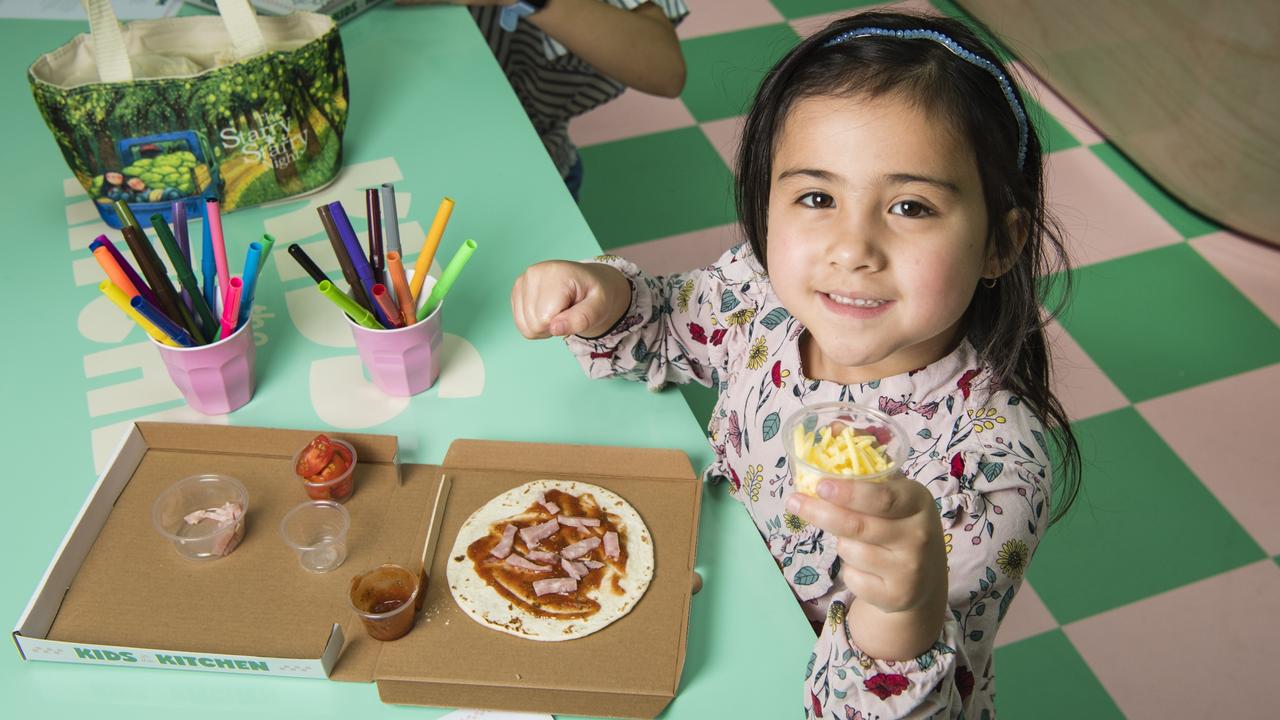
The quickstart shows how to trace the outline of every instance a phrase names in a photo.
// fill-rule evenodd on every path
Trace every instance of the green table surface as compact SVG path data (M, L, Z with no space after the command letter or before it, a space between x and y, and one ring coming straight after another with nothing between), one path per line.
M462 438L680 448L700 470L712 457L702 432L678 392L649 393L640 383L588 380L559 341L524 341L510 318L508 290L519 271L542 258L588 258L600 247L565 189L498 67L464 9L382 8L363 14L342 28L350 78L351 112L345 142L345 170L337 184L315 197L229 214L224 225L234 272L248 242L270 229L280 240L258 286L255 316L258 388L250 404L223 418L205 418L186 408L142 333L102 300L95 287L101 276L86 245L106 230L71 177L30 96L25 70L37 56L62 44L88 24L6 20L0 26L0 115L6 161L0 177L0 293L4 300L0 395L4 421L0 437L10 504L0 527L1 616L15 623L127 423L140 419L358 431L397 435L405 462L439 463L452 439ZM401 196L402 223L428 227L440 198L447 194L458 202L440 253L445 259L467 237L481 246L443 308L449 353L438 385L410 400L385 398L361 378L356 352L335 310L310 301L315 293L283 250L289 241L326 245L313 209L318 199L359 198L359 188L393 180ZM796 717L812 633L744 510L720 488L705 489L697 555L707 586L693 601L682 686L663 717ZM0 717L439 717L447 710L382 705L373 685L22 661L16 648L0 654ZM406 252L415 252L421 236L405 235Z

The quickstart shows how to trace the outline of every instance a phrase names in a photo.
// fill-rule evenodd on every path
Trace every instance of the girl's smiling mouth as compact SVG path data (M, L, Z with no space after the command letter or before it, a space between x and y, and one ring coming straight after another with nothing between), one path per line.
M841 316L862 319L868 319L881 315L892 305L894 301L855 294L819 292L818 295L824 307L829 311Z

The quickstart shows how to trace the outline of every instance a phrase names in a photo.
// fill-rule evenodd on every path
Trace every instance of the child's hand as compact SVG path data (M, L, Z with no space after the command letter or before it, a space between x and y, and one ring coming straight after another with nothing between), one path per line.
M825 479L818 484L819 497L808 497L797 493L787 500L787 510L836 537L843 581L855 596L855 604L865 604L873 611L860 613L850 608L850 627L855 629L855 614L863 621L855 634L864 651L881 659L907 659L928 649L941 631L947 600L947 560L939 518L933 497L924 486L896 474L884 482Z
M574 334L590 337L603 335L620 319L631 303L631 284L619 270L604 264L549 261L530 266L515 282L511 296L513 317L518 328L525 337L535 339Z

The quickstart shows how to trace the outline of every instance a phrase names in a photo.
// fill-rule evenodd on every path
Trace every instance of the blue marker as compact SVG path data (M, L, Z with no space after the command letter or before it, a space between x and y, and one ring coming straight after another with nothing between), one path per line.
M155 306L140 296L133 297L130 301L131 307L149 320L181 346L186 347L192 347L196 344L190 334L183 328L169 318Z
M261 267L263 245L256 241L249 244L242 273L243 287L241 296L239 316L236 325L237 329L250 318L256 284Z
M217 271L216 261L214 256L213 243L207 211L207 202L199 203L202 219L202 249L201 256L203 283L203 290L206 301L215 318L220 315L220 303L218 302Z

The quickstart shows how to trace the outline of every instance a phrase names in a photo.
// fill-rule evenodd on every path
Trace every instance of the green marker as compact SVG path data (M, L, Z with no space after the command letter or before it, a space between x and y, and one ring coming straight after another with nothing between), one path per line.
M257 267L256 274L260 276L261 271L267 260L276 241L274 237L269 234L264 233L263 238L261 255Z
M137 220L127 202L120 200L114 201L114 207L121 222L122 227L127 226L132 226L141 229L140 225Z
M333 285L331 281L325 280L317 285L317 289L351 318L355 322L365 328L376 330L385 330L372 314L363 308Z
M477 247L475 240L467 239L453 256L444 270L417 314L417 321L421 321L427 318L439 305L451 288L461 271L472 255Z
M181 285L191 298L193 307L199 317L199 325L203 333L209 333L211 328L218 328L218 322L214 319L186 257L182 253L170 229L161 214L152 214L151 219L153 227L176 271Z

